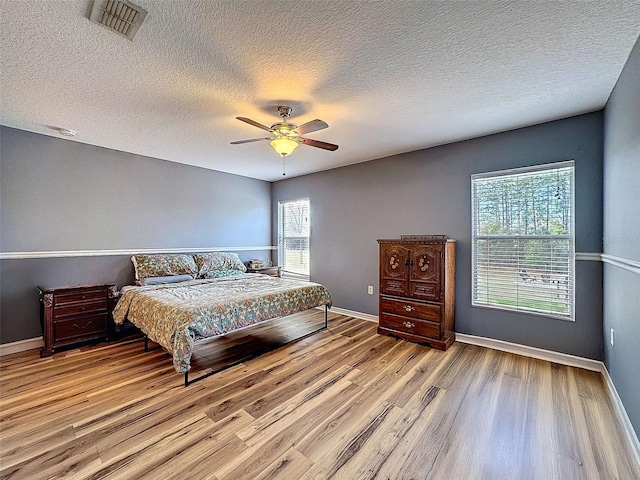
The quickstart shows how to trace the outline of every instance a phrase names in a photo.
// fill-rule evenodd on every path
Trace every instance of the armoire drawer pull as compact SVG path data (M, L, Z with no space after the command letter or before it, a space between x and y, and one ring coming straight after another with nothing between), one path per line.
M403 325L408 328L411 328L415 327L415 324L411 322L407 321L405 321L404 320Z
M403 308L405 311L410 312L415 310L415 307L414 307L410 305L405 305Z

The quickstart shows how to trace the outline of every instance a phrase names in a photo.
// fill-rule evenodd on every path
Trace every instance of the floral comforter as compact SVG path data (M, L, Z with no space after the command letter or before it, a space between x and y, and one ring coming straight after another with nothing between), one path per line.
M222 278L195 280L170 284L126 288L112 314L117 325L127 319L139 328L152 340L163 346L173 357L174 367L178 373L188 372L195 342L199 339L216 336L266 320L306 310L321 305L331 306L331 297L324 286L314 283L259 274L241 274Z

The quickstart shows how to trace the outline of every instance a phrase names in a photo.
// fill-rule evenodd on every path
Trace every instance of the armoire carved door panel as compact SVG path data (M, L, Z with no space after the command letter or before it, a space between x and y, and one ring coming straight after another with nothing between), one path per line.
M426 245L415 247L411 250L410 273L410 289L409 293L411 297L427 300L438 301L441 299L441 290L442 260L443 250L441 245Z
M409 292L407 279L409 274L409 250L401 246L393 245L385 245L381 247L380 255L381 277L381 293L392 295L406 296Z

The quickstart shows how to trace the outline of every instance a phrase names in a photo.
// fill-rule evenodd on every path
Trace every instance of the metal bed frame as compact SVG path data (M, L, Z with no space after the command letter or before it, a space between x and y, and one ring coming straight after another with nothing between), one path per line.
M184 372L184 383L185 387L211 376L222 371L244 362L260 356L273 350L308 337L324 329L328 329L328 306L324 304L324 325L306 334L283 343L272 349L266 350L260 350L255 353L208 372L190 380L188 372ZM149 352L149 340L146 334L144 336L144 351ZM231 333L235 330L233 330L226 333ZM279 319L284 317L275 317Z

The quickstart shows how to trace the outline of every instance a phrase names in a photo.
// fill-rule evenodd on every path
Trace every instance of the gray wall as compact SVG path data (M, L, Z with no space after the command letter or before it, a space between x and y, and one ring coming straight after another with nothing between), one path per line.
M635 46L605 108L604 189L604 253L630 261L640 262L640 41ZM640 276L638 270L629 271L614 265L605 264L604 303L604 313L605 363L636 432L640 437L640 375L637 370L640 363ZM610 328L615 329L615 342L613 348L609 343Z
M602 227L602 179L603 113L598 112L466 141L423 150L277 182L273 186L274 235L277 201L310 196L312 214L311 279L327 285L337 307L378 315L378 238L396 238L402 234L445 234L457 240L456 331L503 340L595 359L602 359L602 264L592 261L576 261L576 322L571 322L530 315L471 307L471 231L470 174L575 159L576 168L576 251L581 252L600 252ZM374 285L376 295L367 295L367 285Z
M0 245L2 253L24 252L196 248L269 246L271 241L271 183L131 154L4 127L0 131ZM0 342L5 343L42 335L38 314L39 308L36 285L53 286L117 281L119 287L133 282L133 269L128 255L94 257L7 259L0 261ZM270 258L270 250L238 252L242 258Z

